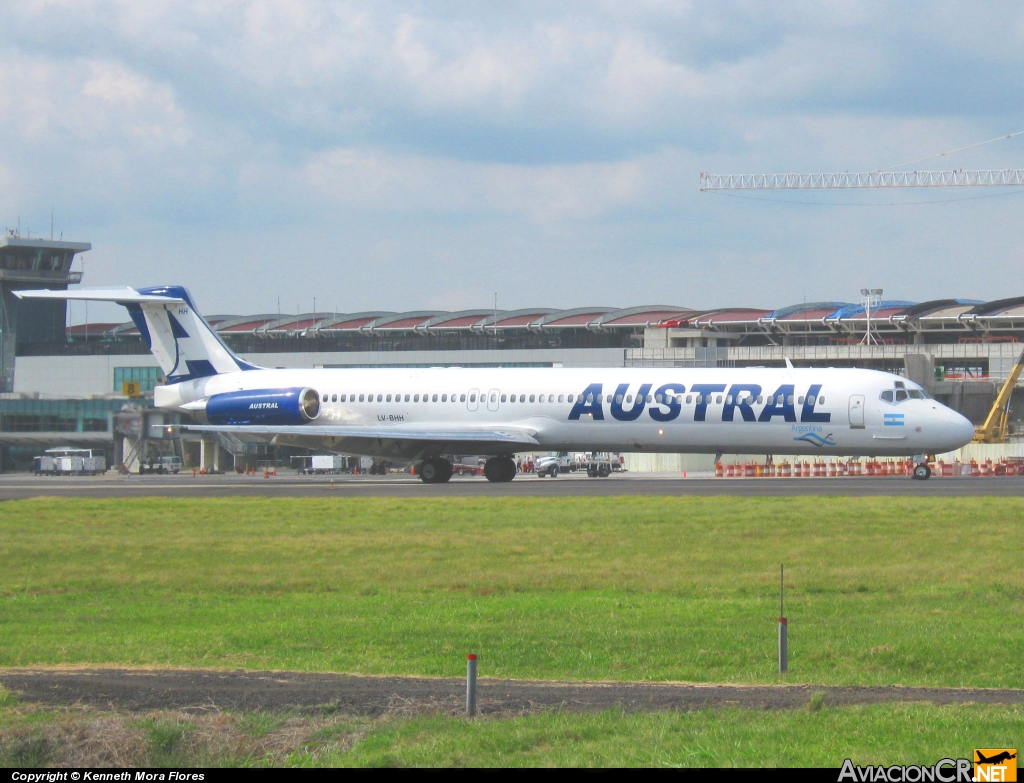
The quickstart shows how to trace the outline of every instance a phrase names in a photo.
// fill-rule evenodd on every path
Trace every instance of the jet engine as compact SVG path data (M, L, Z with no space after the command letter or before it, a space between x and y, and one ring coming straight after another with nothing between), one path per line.
M213 395L206 402L204 411L194 411L211 424L222 425L245 425L252 424L275 425L301 425L316 419L320 412L320 397L316 390L309 388L288 388L239 391Z

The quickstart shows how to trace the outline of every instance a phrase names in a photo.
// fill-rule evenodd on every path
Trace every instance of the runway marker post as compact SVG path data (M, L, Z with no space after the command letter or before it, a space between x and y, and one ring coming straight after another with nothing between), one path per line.
M779 674L785 674L788 670L788 621L784 614L784 565L780 564L780 609L778 621L778 644L779 666Z
M477 711L476 704L477 657L477 654L467 654L466 706L466 711L467 717L474 717Z

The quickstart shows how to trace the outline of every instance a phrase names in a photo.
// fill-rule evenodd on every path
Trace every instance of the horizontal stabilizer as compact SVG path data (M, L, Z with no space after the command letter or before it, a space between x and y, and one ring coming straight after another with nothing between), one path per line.
M86 288L71 290L20 290L11 292L19 298L105 301L123 304L161 303L167 304L184 303L184 299L176 296L158 295L143 293L129 287L112 287L108 288Z

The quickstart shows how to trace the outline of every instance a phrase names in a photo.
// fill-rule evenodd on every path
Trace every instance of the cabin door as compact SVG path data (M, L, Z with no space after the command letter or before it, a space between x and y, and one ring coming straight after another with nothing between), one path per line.
M865 399L863 395L852 395L849 400L849 415L850 427L856 429L861 429L865 428L864 408Z

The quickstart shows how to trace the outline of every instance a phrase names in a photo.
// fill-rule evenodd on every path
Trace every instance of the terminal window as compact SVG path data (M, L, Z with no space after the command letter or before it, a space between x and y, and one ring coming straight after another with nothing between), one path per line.
M161 368L157 367L147 367L114 367L113 387L114 393L120 393L122 389L122 384L126 382L138 382L143 393L152 392L162 376Z

